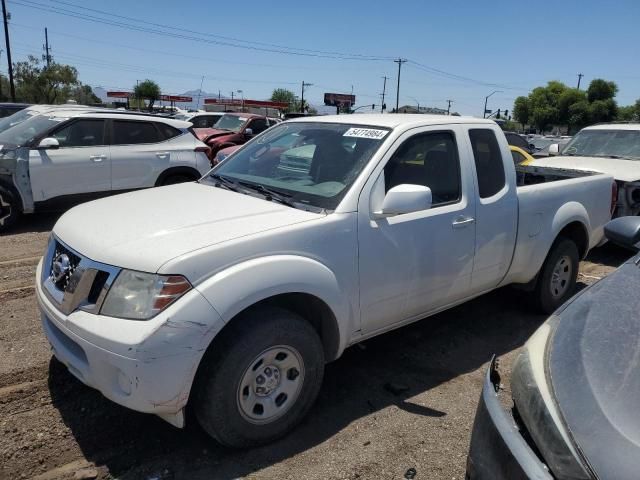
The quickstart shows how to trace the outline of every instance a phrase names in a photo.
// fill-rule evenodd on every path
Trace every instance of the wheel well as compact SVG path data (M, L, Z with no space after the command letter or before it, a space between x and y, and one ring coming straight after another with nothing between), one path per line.
M561 237L567 238L573 241L576 245L581 259L587 255L589 246L589 239L587 231L584 225L577 221L575 221L565 226L559 233L555 240Z
M159 186L169 177L176 175L184 175L189 176L196 180L202 176L199 171L192 167L181 166L183 167L173 167L168 169L161 173L156 181L155 186Z
M340 340L340 335L336 319L331 309L324 301L313 295L305 293L286 293L267 298L247 308L234 317L225 328L235 321L241 321L240 317L248 311L265 306L277 307L291 311L299 315L311 324L318 334L322 342L326 361L331 361L337 358Z

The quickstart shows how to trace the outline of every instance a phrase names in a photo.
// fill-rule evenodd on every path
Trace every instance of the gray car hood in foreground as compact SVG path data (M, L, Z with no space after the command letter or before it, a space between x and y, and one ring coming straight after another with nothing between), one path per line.
M552 386L561 412L577 446L600 480L640 479L640 268L630 261L609 276L581 294L563 311L559 312L560 321L549 346L549 371Z
M324 215L305 211L255 197L200 183L184 183L171 186L148 189L107 198L83 204L72 209L62 216L55 226L53 232L60 240L79 253L95 261L139 271L156 272L167 261L199 249L274 229L324 217Z

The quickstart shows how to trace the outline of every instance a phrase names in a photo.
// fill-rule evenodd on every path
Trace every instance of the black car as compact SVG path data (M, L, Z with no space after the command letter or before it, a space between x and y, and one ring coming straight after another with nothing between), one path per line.
M22 103L0 103L0 118L8 117L8 116L12 115L17 112L31 106L30 104Z
M514 406L509 414L499 398L500 378L494 357L486 376L474 424L467 464L467 479L572 479L627 480L640 478L640 322L640 256L636 256L605 278L579 293L553 314L530 338L514 364L510 383ZM640 217L621 217L610 222L604 229L609 240L630 247L640 243Z

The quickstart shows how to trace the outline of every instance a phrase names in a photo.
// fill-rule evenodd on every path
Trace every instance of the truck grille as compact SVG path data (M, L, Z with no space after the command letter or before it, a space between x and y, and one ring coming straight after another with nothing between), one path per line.
M60 311L67 315L79 309L92 313L98 313L109 289L119 272L119 268L93 261L73 250L52 235L43 262L42 276L41 280L45 294L56 306Z

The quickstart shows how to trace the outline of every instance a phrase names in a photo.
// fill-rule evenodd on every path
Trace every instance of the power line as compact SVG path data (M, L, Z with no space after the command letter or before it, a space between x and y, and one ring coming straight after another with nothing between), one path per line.
M498 88L502 88L510 90L526 90L523 89L495 83L487 82L455 74L419 63L409 59L409 64L421 70L440 76L451 79L483 86Z
M75 11L60 7L48 5L31 0L12 0L13 4L70 17L103 25L109 25L140 32L148 33L197 42L265 52L302 56L343 60L378 61L390 60L390 57L376 57L353 53L326 52L322 51L308 51L291 47L279 46L270 47L266 46L259 46L258 42L251 42L255 45L243 45L236 42L248 42L237 38L233 41L209 39L201 36L211 37L211 34L195 33L201 37L178 32L193 32L188 30L163 25L159 28L152 28L88 14L81 14ZM157 25L130 17L123 17L139 23ZM121 18L122 16L105 12L100 14ZM167 28L177 31L173 32L160 29ZM75 8L86 8L72 3Z

